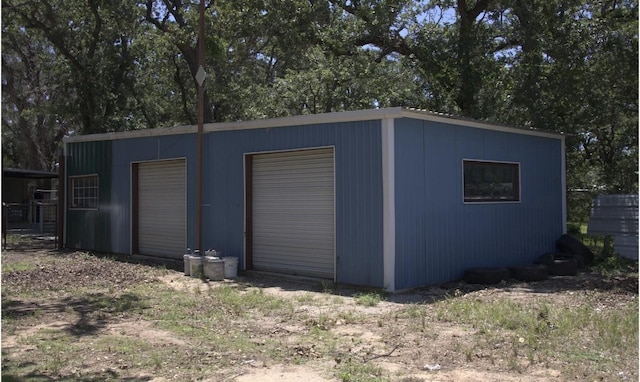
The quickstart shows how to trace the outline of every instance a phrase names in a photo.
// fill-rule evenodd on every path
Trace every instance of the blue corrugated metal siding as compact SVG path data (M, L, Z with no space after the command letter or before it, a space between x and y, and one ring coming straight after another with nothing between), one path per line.
M99 141L97 142L81 142L69 144L67 148L66 168L67 184L67 193L71 192L69 177L81 175L98 174L98 208L94 210L88 210L67 208L66 218L65 241L67 248L82 249L103 252L110 252L112 248L110 240L111 200L111 141Z
M336 230L337 280L341 282L375 286L383 286L382 255L382 198L380 121L363 122L217 132L204 134L203 247L221 250L224 256L238 256L243 267L244 242L244 155L249 153L333 146L335 150L336 194ZM187 243L193 249L195 238L195 160L196 134L113 140L113 156L111 222L113 252L131 253L131 162L187 157L188 208L187 212L188 228Z
M561 140L486 130L416 120L398 119L395 125L396 275L396 288L401 289L460 278L464 269L472 267L499 266L528 263L544 252L553 250L555 241L563 232L562 207ZM517 162L521 163L521 203L463 204L462 159L473 159Z
M336 231L337 280L341 282L375 286L383 286L382 253L382 198L380 121L352 123L331 124L252 130L226 131L207 134L205 138L205 159L206 166L203 223L206 231L203 235L205 246L222 250L224 255L243 257L244 253L244 154L249 153L331 146L335 147Z
M134 162L186 158L187 164L187 243L193 243L195 239L195 175L196 171L195 164L195 155L197 135L193 134L185 134L117 140L113 141L112 147L113 153L112 186L113 194L111 206L111 238L113 245L113 252L120 253L131 253L131 163Z

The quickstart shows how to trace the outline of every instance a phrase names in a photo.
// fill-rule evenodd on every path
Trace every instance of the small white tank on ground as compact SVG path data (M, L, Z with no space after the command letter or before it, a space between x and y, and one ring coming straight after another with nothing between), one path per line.
M207 256L204 261L204 276L212 281L217 281L224 280L224 260L217 257Z
M186 253L183 257L184 263L184 275L186 276L190 276L190 259L191 255L187 254Z
M199 256L190 256L189 262L190 266L190 276L192 277L199 278L203 277L203 257Z
M223 257L224 263L224 277L227 278L235 278L237 277L238 265L238 258L236 257Z

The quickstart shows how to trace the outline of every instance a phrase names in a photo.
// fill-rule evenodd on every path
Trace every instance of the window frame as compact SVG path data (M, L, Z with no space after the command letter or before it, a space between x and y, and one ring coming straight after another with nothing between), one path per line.
M521 192L522 188L521 177L521 163L519 162L472 159L462 159L462 198L464 204L492 204L517 203L521 203ZM515 189L513 198L504 199L487 197L480 199L474 199L466 196L466 188L465 170L466 164L471 164L493 166L502 166L514 168L516 172L514 181L513 182L513 187Z
M70 176L69 179L70 182L69 187L69 209L76 210L98 210L99 202L99 178L98 174L84 174L82 175ZM76 197L76 189L81 188L75 184L80 179L95 179L95 185L82 186L82 190L95 189L95 196L80 196ZM95 205L88 206L84 203L80 207L78 201L81 197L83 201L84 200L95 200Z

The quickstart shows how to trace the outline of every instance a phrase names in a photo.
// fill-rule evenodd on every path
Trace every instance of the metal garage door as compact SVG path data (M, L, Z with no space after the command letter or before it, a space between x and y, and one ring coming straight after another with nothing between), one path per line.
M184 255L186 240L186 189L185 160L171 160L140 163L138 169L138 249L141 254L180 258Z
M253 155L252 167L252 252L254 269L320 277L333 279L335 271L334 188L334 163L333 148Z

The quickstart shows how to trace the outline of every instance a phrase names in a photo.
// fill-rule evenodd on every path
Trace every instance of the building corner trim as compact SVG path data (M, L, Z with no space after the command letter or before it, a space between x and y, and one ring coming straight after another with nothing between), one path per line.
M390 292L395 291L395 185L395 162L394 133L394 118L382 119L381 128L382 154L382 184L383 206L383 277L384 288Z

